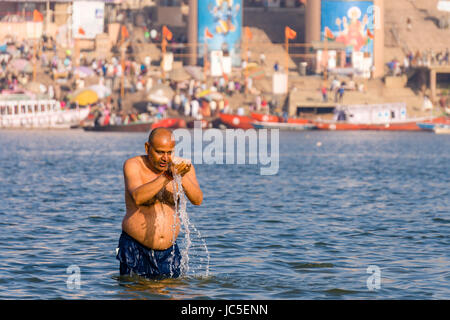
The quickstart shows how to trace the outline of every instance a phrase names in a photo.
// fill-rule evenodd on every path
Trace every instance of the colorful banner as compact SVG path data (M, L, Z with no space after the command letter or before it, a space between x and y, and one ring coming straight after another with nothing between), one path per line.
M362 52L370 54L371 58L373 56L374 20L374 8L373 1L324 0L322 0L321 15L321 40L324 41L325 37L330 41L334 41L346 44L346 51L348 56L351 56L353 52Z
M239 63L239 52L242 30L242 0L204 0L198 2L198 33L199 55L203 57L205 45L200 45L206 42L209 52L216 50L222 50L226 56L228 51L231 56L234 64Z
M104 25L104 11L105 5L104 1L74 1L73 4L72 24L73 36L74 38L83 39L94 39L99 34L103 33Z

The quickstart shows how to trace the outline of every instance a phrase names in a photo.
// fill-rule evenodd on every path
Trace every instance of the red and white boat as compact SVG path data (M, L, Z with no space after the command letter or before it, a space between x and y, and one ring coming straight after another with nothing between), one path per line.
M307 124L311 123L311 121L307 119L303 118L288 118L286 122L283 117L280 117L275 115L256 113L251 113L251 117L257 121L257 122L261 122L268 123L266 122L280 123L301 124Z
M160 127L167 128L175 129L180 128L185 128L187 127L186 122L184 119L178 118L166 118L157 121L152 124L151 129L160 128Z
M385 103L387 104L365 105L340 105L335 108L335 118L330 121L313 121L319 130L365 130L388 131L418 131L422 130L417 124L418 122L431 121L433 117L409 118L407 116L405 103Z
M386 131L421 131L422 129L417 125L417 121L426 120L423 118L419 118L406 122L392 122L381 124L359 123L354 123L324 122L314 122L318 129L323 130L347 131L356 130L363 130Z
M252 123L256 120L251 117L231 114L227 114L221 113L219 116L221 121L225 126L229 128L242 129L246 130L247 129L253 129Z
M254 112L250 114L251 118L252 118L259 122L281 122L279 116L267 114L255 113Z
M248 129L255 128L289 128L307 128L305 129L315 128L315 126L308 126L313 123L310 120L302 118L288 118L286 123L283 118L275 115L255 113L251 113L250 116L244 116L229 114L220 114L221 123L230 128Z

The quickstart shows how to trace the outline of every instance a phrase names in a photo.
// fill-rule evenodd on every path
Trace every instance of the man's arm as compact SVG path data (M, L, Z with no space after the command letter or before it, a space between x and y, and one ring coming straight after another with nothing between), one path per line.
M140 173L141 169L140 165L136 159L128 159L124 164L123 169L124 173L125 187L130 193L135 202L137 206L144 204L155 196L162 188L168 184L170 180L162 174L150 182L144 184L141 177Z
M191 165L191 167L189 171L183 176L182 183L183 188L187 197L193 205L200 205L202 202L203 198L203 194L201 190L196 177L195 170L193 165Z

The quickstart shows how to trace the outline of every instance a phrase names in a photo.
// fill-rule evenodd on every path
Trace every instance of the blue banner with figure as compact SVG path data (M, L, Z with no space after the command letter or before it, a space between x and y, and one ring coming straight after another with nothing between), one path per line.
M228 53L232 56L233 64L239 64L240 58L240 46L242 30L242 0L198 0L198 33L199 55L203 56L206 43L209 52L216 50L223 50L225 55Z

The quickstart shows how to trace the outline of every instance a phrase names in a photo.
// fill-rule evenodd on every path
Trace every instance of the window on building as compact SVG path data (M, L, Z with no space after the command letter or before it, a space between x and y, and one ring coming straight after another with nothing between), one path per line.
M183 2L183 0L160 0L160 6L181 6L181 5Z

